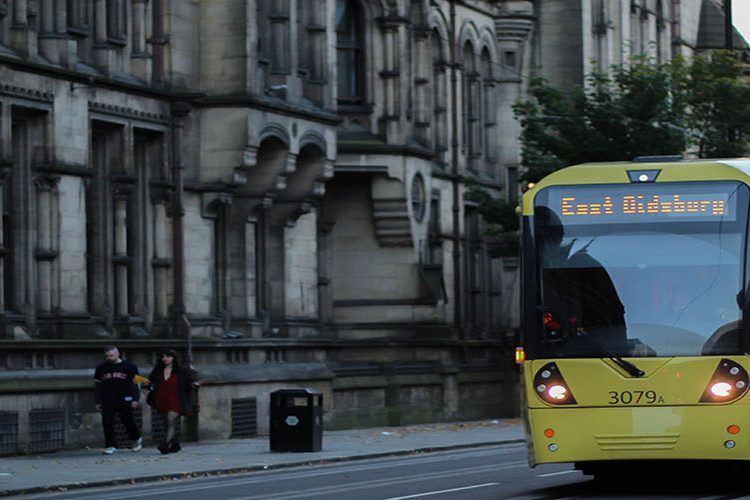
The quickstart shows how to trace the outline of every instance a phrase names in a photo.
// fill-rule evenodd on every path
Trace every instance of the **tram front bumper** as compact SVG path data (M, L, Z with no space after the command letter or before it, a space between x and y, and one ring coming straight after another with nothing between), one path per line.
M527 422L532 465L543 463L622 460L750 460L750 405L704 405L676 407L559 408L529 409Z

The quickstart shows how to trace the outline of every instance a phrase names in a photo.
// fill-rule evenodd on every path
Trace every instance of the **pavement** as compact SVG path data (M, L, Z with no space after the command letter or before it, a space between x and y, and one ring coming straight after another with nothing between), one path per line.
M5 457L0 460L0 497L47 492L67 491L82 488L198 477L347 461L448 450L524 442L524 431L521 419L498 419L494 420L348 430L323 431L322 450L315 452L270 452L268 436L231 440L187 442L178 454L161 455L155 448L146 446L138 454L125 448L110 456L102 455L102 449L69 450L46 454Z

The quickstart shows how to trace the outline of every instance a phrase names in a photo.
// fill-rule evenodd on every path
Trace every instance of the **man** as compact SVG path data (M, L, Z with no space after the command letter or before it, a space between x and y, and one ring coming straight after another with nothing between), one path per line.
M104 350L105 362L97 366L94 377L95 387L96 409L102 413L102 420L105 437L105 447L104 454L112 455L117 451L114 426L115 422L115 413L119 414L120 418L123 423L132 442L132 451L136 452L142 450L142 437L134 419L133 412L139 405L139 389L133 379L138 375L138 368L131 362L121 359L118 347L108 346Z

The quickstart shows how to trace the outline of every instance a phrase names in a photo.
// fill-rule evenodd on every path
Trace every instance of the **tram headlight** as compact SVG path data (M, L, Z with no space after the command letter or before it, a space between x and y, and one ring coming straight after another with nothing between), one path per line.
M568 395L568 391L565 385L557 384L550 387L547 391L547 395L551 398L555 400L564 400Z
M747 391L748 383L748 373L740 364L728 359L721 359L710 380L699 402L708 403L724 403L733 401L739 398Z
M726 398L731 394L732 388L731 384L724 382L717 382L711 386L710 390L713 395L719 398Z
M576 404L576 401L570 389L566 383L555 362L551 362L546 364L536 372L534 379L534 385L535 391L540 398L547 403L556 405L571 404Z

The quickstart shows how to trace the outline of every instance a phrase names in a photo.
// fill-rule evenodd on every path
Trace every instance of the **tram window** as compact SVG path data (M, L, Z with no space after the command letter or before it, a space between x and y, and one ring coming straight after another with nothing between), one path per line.
M741 311L736 297L743 285L745 225L749 190L737 183L725 182L679 188L681 192L706 193L707 199L722 200L725 219L716 214L704 214L701 220L666 214L625 214L596 223L567 219L548 205L560 207L563 189L557 186L546 189L546 196L537 196L535 219L542 307L552 315L560 328L542 339L555 356L596 356L602 354L580 342L581 332L593 337L616 355L628 356L645 355L657 356L723 354L741 352L739 330Z

